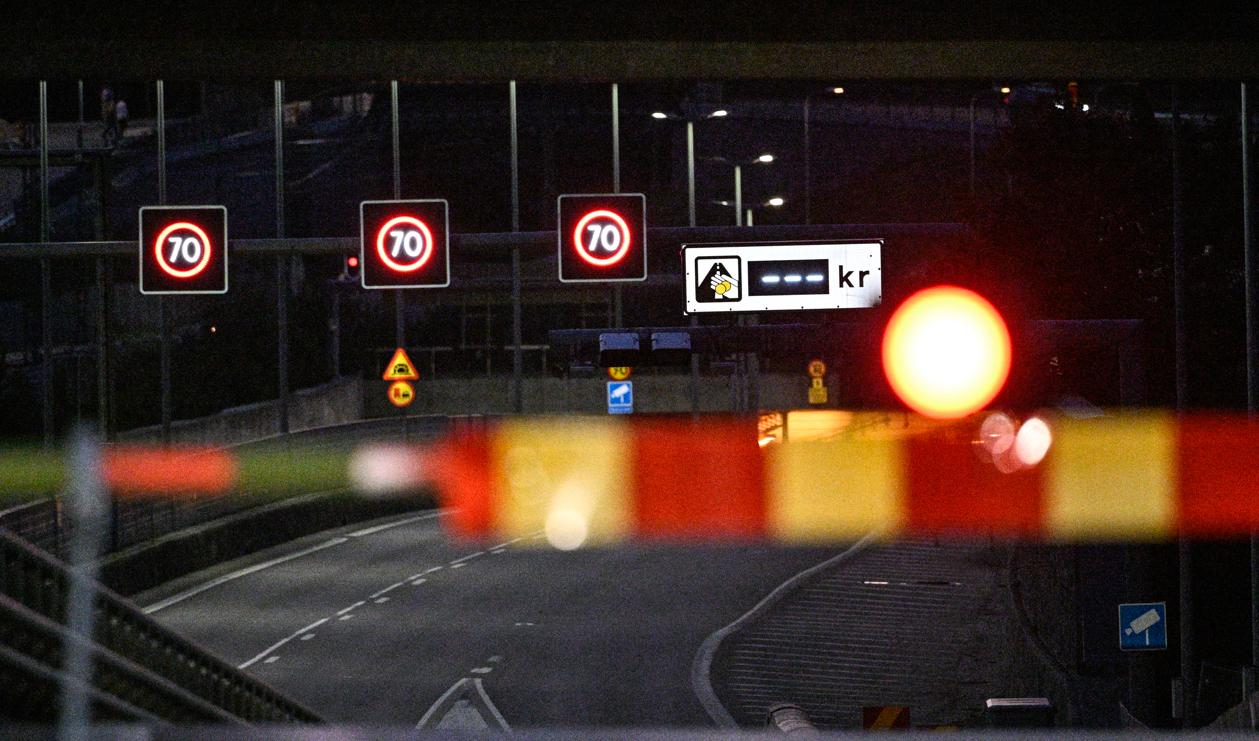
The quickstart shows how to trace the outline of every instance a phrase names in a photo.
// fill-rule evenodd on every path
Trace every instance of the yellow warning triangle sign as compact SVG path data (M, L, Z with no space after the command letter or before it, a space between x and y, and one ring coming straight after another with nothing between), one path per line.
M397 348L391 359L385 368L382 379L386 381L409 381L418 380L419 377L414 365L403 348Z

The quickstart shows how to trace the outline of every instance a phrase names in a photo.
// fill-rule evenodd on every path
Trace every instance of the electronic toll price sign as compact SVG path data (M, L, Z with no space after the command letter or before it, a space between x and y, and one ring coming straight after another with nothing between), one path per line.
M645 199L644 194L566 194L558 197L558 246L559 280L563 282L619 282L644 281L647 277L647 261Z
M224 206L147 206L141 208L139 214L139 287L142 294L225 294L228 290L227 213Z
M686 292L686 314L807 310L856 309L878 306L882 300L882 240L780 243L687 244L682 246Z
M424 200L365 201L360 204L361 239L360 248L360 277L362 287L369 289L423 288L447 287L450 283L449 234L448 202L443 199L422 199Z

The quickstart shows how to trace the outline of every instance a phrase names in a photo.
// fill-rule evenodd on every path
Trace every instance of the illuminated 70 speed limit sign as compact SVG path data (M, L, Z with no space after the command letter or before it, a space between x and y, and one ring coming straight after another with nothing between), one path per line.
M422 269L431 259L434 253L432 232L426 223L412 216L402 215L390 219L377 230L375 242L376 254L384 265L398 273L409 273Z
M647 264L645 214L645 197L641 194L568 194L559 196L557 205L558 217L558 243L559 279L564 282L600 282L641 281L647 278Z
M361 229L360 278L362 286L370 289L444 287L449 285L450 274L448 222L448 204L444 199L365 201L360 204Z
M227 236L226 209L221 206L150 206L140 208L139 270L139 290L146 294L220 294L228 291L227 270Z

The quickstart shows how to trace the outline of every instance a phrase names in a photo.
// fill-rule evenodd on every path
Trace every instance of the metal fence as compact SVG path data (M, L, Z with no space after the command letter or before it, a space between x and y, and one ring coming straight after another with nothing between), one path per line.
M154 622L123 598L97 585L94 600L96 628L88 648L98 667L95 682L97 715L144 719L146 714L185 722L239 719L248 722L319 722L320 716ZM4 686L5 702L15 704L23 697L41 697L40 706L50 714L57 708L47 695L70 643L89 641L65 628L70 573L62 564L10 534L0 532L0 647L0 662L21 678Z

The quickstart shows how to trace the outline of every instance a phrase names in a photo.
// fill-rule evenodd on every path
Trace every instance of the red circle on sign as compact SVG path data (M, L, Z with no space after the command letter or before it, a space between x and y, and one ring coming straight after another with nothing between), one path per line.
M407 381L396 381L389 386L388 393L390 402L397 407L404 407L410 405L414 400L414 389Z
M377 254L387 267L398 272L414 272L428 263L434 253L432 233L424 222L414 217L405 215L392 218L378 229L376 240ZM413 263L400 263L391 258L385 249L385 237L391 229L400 224L404 224L414 227L421 235L422 241L420 254Z
M159 266L163 271L175 278L185 279L194 277L202 272L209 264L212 252L211 243L205 231L195 224L188 222L175 222L165 227L158 235L153 245L156 259ZM190 268L181 270L171 265L164 256L162 246L171 233L180 230L190 231L200 240L204 248L199 261Z
M586 262L597 267L607 267L615 264L625 257L629 250L631 241L629 227L623 218L612 210L600 209L588 213L579 220L573 233L574 244L577 254ZM597 258L590 254L583 244L582 239L582 234L588 224L592 221L601 218L613 221L620 234L621 240L618 250L605 258Z

